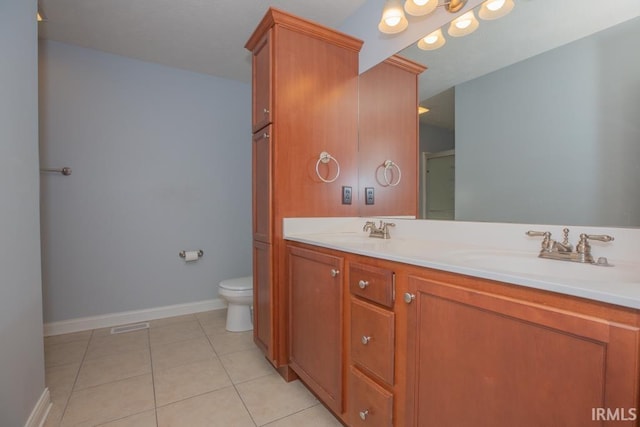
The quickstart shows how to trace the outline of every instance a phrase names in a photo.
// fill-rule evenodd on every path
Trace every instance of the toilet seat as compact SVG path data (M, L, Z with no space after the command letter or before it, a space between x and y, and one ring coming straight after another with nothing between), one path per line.
M247 276L245 277L224 280L220 282L218 286L222 289L233 291L245 291L253 289L253 276Z

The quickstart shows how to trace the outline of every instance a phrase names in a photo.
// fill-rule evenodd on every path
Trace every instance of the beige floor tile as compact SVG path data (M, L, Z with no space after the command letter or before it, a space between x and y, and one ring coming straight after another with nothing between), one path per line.
M187 321L193 321L198 320L194 314L187 314L185 315L177 316L159 319L149 321L151 328L166 326L172 324L179 323Z
M197 319L190 321L180 322L154 328L150 329L150 339L152 347L168 344L170 343L205 337L204 333Z
M157 409L158 427L256 427L233 387L228 387L223 389L174 403Z
M49 391L52 402L66 401L71 393L74 384L79 370L79 364L74 363L71 364L47 367L45 373L45 384Z
M216 310L199 313L196 314L196 317L204 327L205 326L218 327L222 332L226 324L227 309L219 309L221 310Z
M322 404L318 404L312 407L281 419L265 425L271 427L298 427L302 426L307 427L342 427L342 425Z
M44 349L45 355L45 366L50 367L68 364L79 364L85 355L85 351L87 350L87 342L83 341L73 341L71 342L47 345Z
M287 384L278 374L273 374L250 381L239 384L236 387L240 395L256 424L260 426L313 406L318 403L317 399L304 387L300 381L294 381Z
M217 357L213 350L209 341L206 337L194 339L176 342L162 345L154 346L152 352L152 360L154 372L202 360L210 360Z
M215 334L207 334L215 351L219 356L240 351L252 349L256 348L256 347L253 341L253 331L239 332L229 332L225 331Z
M150 373L139 376L73 392L64 415L61 426L91 426L122 418L145 411L154 409L153 383Z
M156 415L155 410L149 411L134 415L114 421L102 424L96 427L156 427Z
M75 385L74 390L79 390L98 385L140 375L151 372L150 352L148 348L136 351L121 353L96 359L85 360L82 365Z
M240 383L274 373L274 369L271 364L267 361L261 351L256 348L220 356L221 361L234 384Z
M44 338L44 342L45 346L55 344L59 344L72 342L77 341L83 341L88 342L92 333L91 329L87 331L82 331L80 332L67 334L50 336Z
M124 353L148 349L149 345L148 330L142 330L138 331L130 332L118 334L99 336L93 336L89 343L87 351L86 359L91 360L103 357L107 357L116 355L120 353Z
M156 401L156 406L161 406L191 397L226 387L232 384L219 359L213 359L179 366L162 371L154 372L154 381Z

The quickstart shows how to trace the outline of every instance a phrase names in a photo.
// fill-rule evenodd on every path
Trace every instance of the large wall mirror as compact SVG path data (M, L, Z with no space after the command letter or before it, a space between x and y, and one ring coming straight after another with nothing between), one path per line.
M640 47L639 1L564 0L560 2L515 0L512 12L499 20L481 21L478 30L466 37L450 38L443 26L446 44L437 50L423 51L413 44L399 54L427 66L419 81L421 105L430 108L429 112L420 116L421 186L420 213L423 218L477 221L631 227L640 227Z

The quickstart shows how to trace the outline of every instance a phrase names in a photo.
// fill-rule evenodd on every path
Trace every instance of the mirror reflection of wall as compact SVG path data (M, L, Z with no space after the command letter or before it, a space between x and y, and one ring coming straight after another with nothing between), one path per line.
M455 86L455 95L448 97L455 99L455 124L431 123L421 117L420 130L421 152L435 153L455 149L455 219L461 220L609 226L640 226L640 122L640 57L637 53L637 42L640 38L640 18L634 18L613 27ZM455 142L440 147L444 135ZM421 199L421 214L426 217L425 202ZM434 107L427 115L440 110ZM425 177L421 176L421 183L426 184ZM420 104L430 107L430 101Z

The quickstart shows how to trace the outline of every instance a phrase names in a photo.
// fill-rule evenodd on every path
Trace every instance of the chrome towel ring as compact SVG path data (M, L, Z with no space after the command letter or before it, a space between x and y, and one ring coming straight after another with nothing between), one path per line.
M384 173L383 175L385 183L389 186L396 186L400 183L402 176L401 170L399 166L397 164L390 160L385 160L384 165L383 163L384 169ZM392 174L390 179L387 174L388 171L394 168L394 166L397 170L398 176L396 182L394 183L392 182L393 178Z
M320 155L317 162L316 161L315 170L317 175L320 180L326 183L331 183L335 181L339 177L340 173L340 167L339 163L336 158L332 156L327 152L323 151ZM336 163L337 169L336 176L332 179L326 179L322 177L319 171L319 167L320 163L327 164L332 160Z

